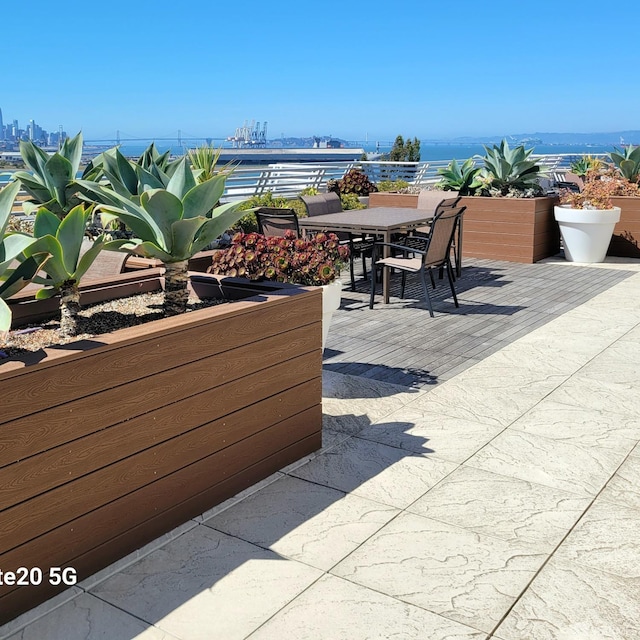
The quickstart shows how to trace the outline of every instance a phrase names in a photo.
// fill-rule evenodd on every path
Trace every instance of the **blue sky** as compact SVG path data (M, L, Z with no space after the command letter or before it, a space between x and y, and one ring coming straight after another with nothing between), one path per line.
M107 3L32 1L25 4L14 29L0 40L2 59L0 103L5 122L17 118L23 128L32 117L45 129L56 130L61 123L71 135L82 128L86 139L121 136L157 137L174 136L179 128L184 137L228 136L246 120L268 121L268 137L331 135L353 140L391 140L398 134L427 138L543 132L601 132L640 128L640 49L634 41L640 15L640 3L539 0L533 3L499 0L486 2L411 0L357 2L284 0L270 2L198 0L178 2L139 0L111 0Z

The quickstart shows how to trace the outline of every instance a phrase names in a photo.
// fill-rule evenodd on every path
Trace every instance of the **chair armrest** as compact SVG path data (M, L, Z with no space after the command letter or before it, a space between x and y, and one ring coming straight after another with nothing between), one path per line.
M405 253L410 253L414 254L425 255L426 252L416 248L410 247L393 243L378 242L374 242L373 246L376 253L378 247L387 247L399 250Z

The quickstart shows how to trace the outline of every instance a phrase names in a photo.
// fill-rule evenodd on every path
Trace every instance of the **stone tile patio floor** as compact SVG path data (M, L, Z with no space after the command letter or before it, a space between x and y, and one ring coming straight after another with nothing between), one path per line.
M456 313L448 298L437 299L435 320L414 299L366 310L366 290L348 293L330 334L323 381L325 434L322 451L289 467L0 629L0 638L49 640L210 639L363 639L630 640L640 637L640 264L608 264L592 267L563 264L509 265L476 261L458 283L462 309Z

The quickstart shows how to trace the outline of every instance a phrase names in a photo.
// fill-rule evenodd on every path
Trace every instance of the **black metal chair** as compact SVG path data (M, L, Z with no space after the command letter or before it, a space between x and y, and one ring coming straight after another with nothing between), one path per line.
M300 237L300 230L297 215L293 209L263 207L256 210L255 214L258 226L258 231L261 235L283 237L288 230L294 231L297 237Z
M346 244L350 249L349 264L350 272L351 290L355 291L354 259L358 257L362 257L363 276L366 280L367 275L366 258L371 258L373 249L373 239L361 238L354 238L353 234L346 232L334 231L338 237L341 243ZM334 192L313 196L299 196L306 208L309 217L333 213L337 213L342 211L342 205L339 195Z
M434 317L432 305L426 281L427 271L434 289L435 283L431 269L443 267L446 271L455 306L459 306L454 286L454 279L453 268L451 261L451 247L457 227L466 207L445 209L435 216L426 237L414 236L406 236L412 240L409 244L383 243L376 242L374 246L374 255L373 270L392 269L402 271L401 298L404 298L406 279L406 273L419 273L430 315ZM378 259L378 253L382 247L388 247L396 252L394 256ZM370 308L373 308L377 278L371 277Z

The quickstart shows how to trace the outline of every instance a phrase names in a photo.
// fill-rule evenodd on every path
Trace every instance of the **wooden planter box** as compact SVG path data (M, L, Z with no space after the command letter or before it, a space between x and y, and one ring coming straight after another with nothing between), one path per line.
M560 249L559 229L554 217L553 208L557 201L556 197L520 198L462 197L459 206L466 206L463 225L463 256L526 263L532 263L558 253Z
M640 258L640 197L612 197L613 205L621 208L621 217L614 230L614 234L606 255L623 257Z
M192 288L201 296L220 295L245 299L149 323L43 351L23 359L0 360L0 568L4 572L40 566L46 575L40 586L0 586L0 625L62 590L46 583L48 567L72 567L83 579L321 446L321 291L269 283L268 287L215 277L192 274ZM151 279L159 290L160 276ZM23 297L18 306L30 304ZM148 278L142 287L151 288Z
M160 268L163 264L159 259L146 258L135 255L129 255L125 263L124 268L124 272L153 268ZM190 271L206 272L207 268L212 264L213 257L218 249L202 251L197 253L189 260L188 267Z
M390 192L374 192L369 194L369 207L400 207L417 208L418 198L418 194L406 194Z

